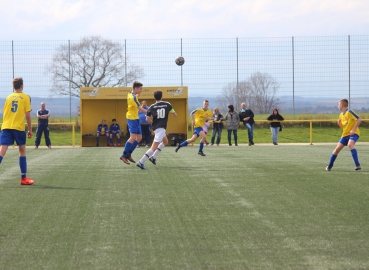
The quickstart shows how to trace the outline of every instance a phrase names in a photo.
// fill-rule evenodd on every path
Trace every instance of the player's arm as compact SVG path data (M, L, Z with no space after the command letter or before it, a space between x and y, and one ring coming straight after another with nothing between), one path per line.
M28 132L27 133L27 137L30 138L32 137L32 129L31 118L30 111L29 111L25 113L27 125Z
M171 112L173 116L177 117L177 114L173 108L170 110L170 114Z
M146 114L147 112L148 111L141 106L138 106L138 110Z
M197 109L196 109L192 111L191 114L191 121L193 126L195 126L195 114L197 111Z
M350 134L351 136L355 134L356 129L358 128L361 123L362 119L360 117L356 119L356 123L355 124L350 132Z

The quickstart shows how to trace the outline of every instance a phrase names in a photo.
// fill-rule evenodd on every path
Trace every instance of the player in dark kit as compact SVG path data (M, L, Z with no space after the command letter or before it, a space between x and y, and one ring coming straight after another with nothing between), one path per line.
M118 123L117 125L116 119L112 119L112 123L110 127L109 133L110 135L110 146L113 146L113 136L116 136L117 138L117 145L120 146L121 146L120 131L120 127Z
M137 166L142 169L146 169L144 163L148 158L156 166L156 157L162 150L168 142L166 135L166 130L168 119L169 112L173 114L173 116L177 116L177 114L172 107L170 103L162 100L162 91L158 90L154 92L154 96L156 103L150 106L148 110L147 109L146 120L152 124L152 128L155 134L154 140L151 147L137 163Z
M41 104L41 109L37 110L38 126L37 124L36 134L35 145L35 149L37 149L40 144L42 133L44 133L45 141L48 148L51 148L51 142L49 136L48 118L50 117L50 111L46 109L46 105L43 101Z

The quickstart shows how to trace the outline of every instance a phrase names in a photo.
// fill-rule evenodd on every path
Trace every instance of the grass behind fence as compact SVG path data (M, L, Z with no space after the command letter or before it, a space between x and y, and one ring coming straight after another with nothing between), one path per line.
M124 165L119 159L121 148L38 149L27 153L29 174L36 182L34 186L26 187L19 185L18 152L10 148L0 167L0 269L365 269L369 268L369 233L367 209L369 195L368 176L369 152L366 146L357 147L363 170L356 172L348 150L343 150L330 173L324 169L334 146L258 146L254 147L210 147L205 149L206 157L197 156L197 147L188 146L175 153L173 147L164 148L156 166L147 163L148 170L144 171L133 165ZM137 160L147 150L139 147L132 156Z

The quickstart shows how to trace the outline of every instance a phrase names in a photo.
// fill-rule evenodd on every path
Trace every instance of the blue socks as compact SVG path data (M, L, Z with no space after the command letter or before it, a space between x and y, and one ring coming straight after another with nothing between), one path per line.
M360 166L360 164L358 158L357 150L355 149L350 150L351 152L351 154L356 166Z
M336 160L337 156L337 155L332 154L329 161L328 165L329 167L333 167L334 161Z
M26 156L23 156L19 157L19 164L21 173L21 177L22 179L26 177L27 167L27 165Z
M203 150L204 144L205 143L201 142L200 141L199 152L202 152Z

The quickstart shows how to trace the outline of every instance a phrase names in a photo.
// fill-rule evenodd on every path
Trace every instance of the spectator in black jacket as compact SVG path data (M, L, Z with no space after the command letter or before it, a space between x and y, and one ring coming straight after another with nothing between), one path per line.
M223 122L222 124L223 119L223 115L220 113L218 108L216 107L215 106L213 113L214 120L213 121L213 127L211 141L211 145L214 145L215 138L217 134L217 136L216 143L218 147L220 142L223 126Z
M270 127L272 135L272 141L274 145L278 145L277 140L278 142L278 135L281 129L281 123L278 121L283 121L284 119L279 113L278 109L276 107L273 111L273 113L266 119L273 122L270 123Z
M248 131L249 146L254 145L253 139L254 131L254 122L255 124L254 118L254 114L251 109L247 109L246 104L247 103L242 103L241 106L241 110L239 114L240 122L241 120L246 127L247 127Z

